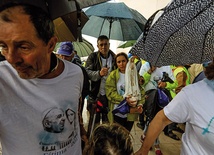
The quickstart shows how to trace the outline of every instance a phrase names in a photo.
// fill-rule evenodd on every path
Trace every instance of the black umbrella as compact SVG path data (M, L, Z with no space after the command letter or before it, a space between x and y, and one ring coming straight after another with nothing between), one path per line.
M77 40L82 41L81 32L81 30L84 25L88 20L88 18L85 14L85 13L81 11L79 12L75 11L57 18L53 21L55 26L55 34L58 38L59 43L60 42L67 41L75 41ZM75 19L77 20L74 20Z
M80 9L90 6L107 1L108 0L1 0L0 2L0 6L2 6L9 3L13 2L27 4L33 5L41 8L49 13L52 19L55 19L59 17L74 11L78 10L76 3L78 3Z
M81 11L82 8L86 7L100 3L107 1L107 0L56 0L1 0L0 3L0 7L1 7L12 2L24 4L28 4L36 6L41 8L46 11L50 14L51 19L53 19L56 26L56 34L58 37L60 42L61 41L69 41L67 40L73 41L78 39L79 37L81 41L81 29L87 20L87 18ZM65 34L70 34L74 36L66 37L65 38ZM63 28L62 32L60 32L59 28ZM67 32L64 32L66 28Z
M136 55L145 60L151 62L151 64L155 66L172 65L182 65L196 63L200 63L212 60L214 53L214 7L213 0L174 0L167 7L162 10L157 12L149 18L147 23L145 27L144 33L139 38L137 42L133 47L130 52L135 55Z
M95 37L97 37L101 35L106 35L111 39L124 41L131 40L136 40L140 35L143 31L146 20L140 13L135 10L132 9L127 6L122 2L118 3L114 2L105 2L107 3L102 3L91 7L87 10L85 11L86 15L90 16L89 19L85 25L82 30L83 34L89 35Z

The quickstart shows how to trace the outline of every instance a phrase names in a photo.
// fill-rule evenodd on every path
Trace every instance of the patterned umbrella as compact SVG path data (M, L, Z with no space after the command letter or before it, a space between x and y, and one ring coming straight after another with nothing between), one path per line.
M181 65L206 62L213 59L214 53L214 5L213 0L173 0L167 7L162 10L158 11L152 16L148 20L145 27L144 33L139 38L137 42L133 47L130 52L149 62L154 66L175 65Z

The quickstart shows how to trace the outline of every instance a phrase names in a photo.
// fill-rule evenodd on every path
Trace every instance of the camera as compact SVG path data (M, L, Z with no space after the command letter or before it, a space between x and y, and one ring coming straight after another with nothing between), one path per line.
M163 82L175 83L174 82L169 76L168 73L164 72L163 71L163 76L161 80Z

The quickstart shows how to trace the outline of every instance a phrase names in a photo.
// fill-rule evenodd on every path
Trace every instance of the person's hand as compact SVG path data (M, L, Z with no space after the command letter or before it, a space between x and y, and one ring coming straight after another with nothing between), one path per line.
M144 134L142 135L141 136L140 142L143 143L144 139L145 139L145 135Z
M131 107L130 109L130 113L134 113L141 114L143 111L142 105L135 107Z
M137 111L138 113L142 113L143 112L143 108L142 105L138 105L140 106L137 106Z
M86 135L82 135L81 138L85 143L85 144L88 143L88 139Z
M139 84L142 85L143 85L145 81L143 77L141 75L139 79Z
M138 151L133 154L135 155L143 155L139 149Z
M159 81L158 83L158 87L160 88L164 88L168 85L167 84L166 82Z
M151 66L151 67L147 72L150 74L155 71L156 67L155 66Z
M100 76L104 76L108 75L108 73L109 67L103 67L100 71Z

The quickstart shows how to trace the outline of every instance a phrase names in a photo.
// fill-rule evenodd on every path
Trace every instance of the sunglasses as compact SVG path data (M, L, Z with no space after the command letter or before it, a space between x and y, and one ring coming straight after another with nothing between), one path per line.
M202 64L204 68L208 67L212 62L213 61L207 61L209 62L205 62Z
M100 46L103 47L101 46L106 46L110 44L108 43L102 43L98 45Z

